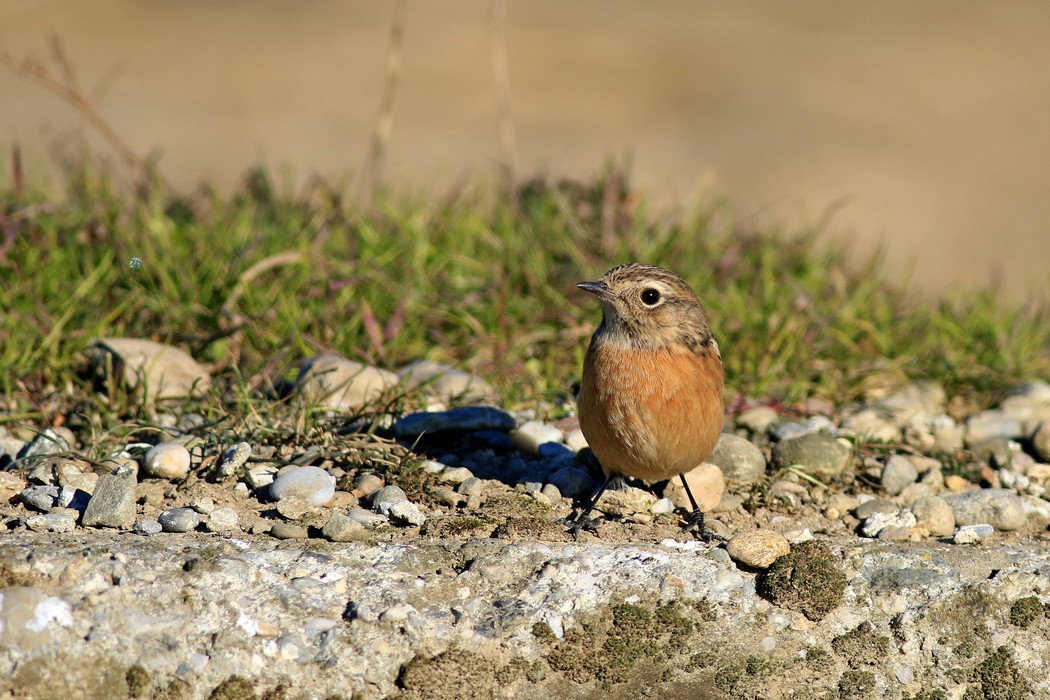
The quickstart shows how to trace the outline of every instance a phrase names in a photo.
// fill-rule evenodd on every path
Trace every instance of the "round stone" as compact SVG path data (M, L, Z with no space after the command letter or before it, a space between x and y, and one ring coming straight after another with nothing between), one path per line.
M1026 514L1023 501L1016 493L1005 489L986 488L958 494L945 495L944 499L952 509L957 525L989 524L998 530L1014 530L1022 528L1026 520Z
M725 477L722 471L717 465L709 463L703 463L684 475L690 491L696 499L701 511L706 512L713 510L720 502L725 492ZM670 481L665 489L664 496L670 498L677 507L692 510L693 507L679 478L675 478Z
M723 433L707 461L718 466L722 471L729 487L744 486L756 483L762 479L765 473L766 460L761 450L749 441L732 433Z
M270 534L277 539L304 539L308 538L308 529L302 526L287 522L282 521L274 524L270 530Z
M596 509L608 515L616 517L627 518L639 513L648 513L652 505L657 498L647 491L632 486L619 489L607 489L596 505Z
M929 496L916 500L911 506L911 510L918 520L918 524L925 525L931 535L937 537L946 537L952 535L955 529L955 516L952 509L945 500L937 496Z
M901 455L891 455L882 470L880 482L884 491L891 495L898 495L909 485L914 483L918 477L918 472L911 460Z
M214 509L211 511L205 525L207 530L211 532L230 532L238 529L238 514L235 509L228 507Z
M171 480L184 478L189 472L191 463L191 455L185 446L175 443L162 443L153 447L145 454L142 464L143 471L149 476Z
M165 532L184 533L195 529L200 523L200 516L191 508L180 507L167 510L161 513L158 517L158 521Z
M309 504L318 507L326 505L332 500L335 492L335 479L322 468L311 466L306 466L293 469L283 473L275 479L269 488L270 497L278 501L287 497L296 497Z
M736 416L736 424L745 428L753 435L765 433L772 424L778 420L778 413L774 408L767 406L756 406L745 410Z
M1036 456L1044 463L1050 462L1050 420L1041 424L1032 436L1032 446Z
M133 532L140 535L147 536L158 534L163 531L163 527L157 520L141 519L135 522L132 527Z
M540 447L547 443L563 444L564 440L564 433L556 427L536 421L527 421L512 433L512 442L514 446L523 451L533 454L540 454Z
M384 479L372 473L361 473L354 479L353 486L354 490L359 493L361 497L369 497L385 485Z
M790 552L790 544L784 536L772 530L761 529L740 533L732 537L727 544L726 549L730 557L739 564L756 569L766 569L778 558Z
M811 433L799 437L783 440L775 445L772 452L772 461L777 468L782 469L797 466L809 474L818 477L834 477L839 475L849 466L852 456L852 448L827 434Z
M564 497L576 498L588 495L595 489L595 481L586 471L573 467L562 467L548 476L547 481L555 486Z
M402 489L395 485L388 485L376 491L372 494L372 504L374 509L379 510L382 505L408 501L408 497Z

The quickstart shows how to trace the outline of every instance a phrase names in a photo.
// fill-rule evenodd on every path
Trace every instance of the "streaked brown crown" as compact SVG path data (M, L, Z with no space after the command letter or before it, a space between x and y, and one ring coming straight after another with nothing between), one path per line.
M629 263L612 268L599 279L592 282L581 282L577 286L599 297L603 311L603 320L595 335L595 341L601 336L603 341L640 348L653 349L676 343L683 343L698 352L706 353L713 347L718 352L706 314L695 292L682 278L667 269L639 263Z

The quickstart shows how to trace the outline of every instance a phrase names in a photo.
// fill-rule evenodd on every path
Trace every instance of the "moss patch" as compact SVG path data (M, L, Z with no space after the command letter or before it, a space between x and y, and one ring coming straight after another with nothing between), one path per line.
M209 696L209 700L254 700L256 697L253 684L246 679L240 676L235 675L228 678L217 686Z
M851 668L860 668L866 665L875 665L887 656L889 649L889 637L877 635L873 626L869 623L865 622L849 632L836 638L832 642L832 647L836 654L844 658Z
M432 658L416 657L402 667L396 682L403 692L399 697L407 699L452 700L468 697L484 700L494 698L493 676L496 670L493 663L475 653L457 649L451 649Z
M1023 700L1031 696L1032 688L1022 675L1008 647L1000 646L997 650L984 659L972 672L971 681L973 683L963 696L963 700Z
M875 686L874 674L869 671L852 669L843 673L838 685L839 697L845 700L862 700L874 696Z
M1009 617L1009 624L1023 628L1026 628L1039 619L1044 616L1044 607L1035 596L1029 596L1015 601L1010 608Z
M812 540L793 545L789 553L777 559L767 570L760 574L756 582L756 591L763 597L777 605L800 612L811 620L818 621L841 603L846 584L846 579L827 546L821 542Z

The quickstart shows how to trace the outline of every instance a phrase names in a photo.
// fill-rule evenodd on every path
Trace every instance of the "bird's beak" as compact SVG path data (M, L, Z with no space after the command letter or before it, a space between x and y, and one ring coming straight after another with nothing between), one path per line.
M603 281L586 281L576 284L578 288L593 294L604 300L611 300L615 298L615 294Z

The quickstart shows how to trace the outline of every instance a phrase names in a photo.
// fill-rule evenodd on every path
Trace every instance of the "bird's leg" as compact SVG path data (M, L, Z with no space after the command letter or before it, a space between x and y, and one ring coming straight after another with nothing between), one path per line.
M704 514L690 490L684 474L680 474L680 478L693 510L687 518L687 523L683 530L689 532L696 532L700 540L706 543L710 543L712 539L712 534L706 526Z
M576 517L570 517L566 522L570 527L569 532L576 540L581 529L594 530L593 520L589 516L601 496L604 492L617 477L611 473L591 496L587 505Z

